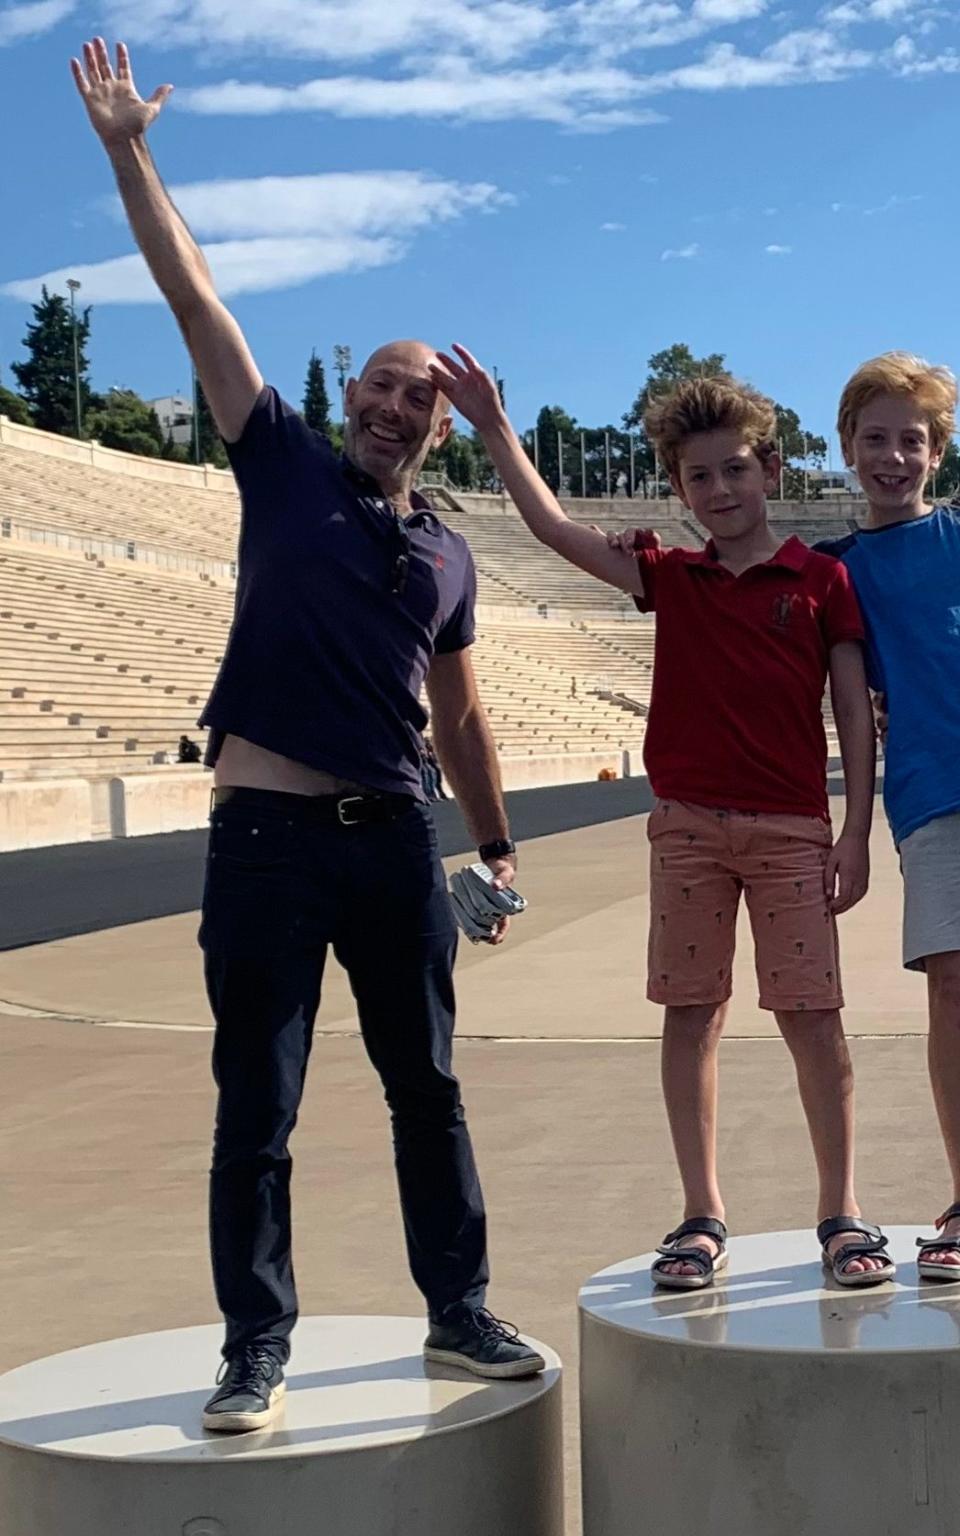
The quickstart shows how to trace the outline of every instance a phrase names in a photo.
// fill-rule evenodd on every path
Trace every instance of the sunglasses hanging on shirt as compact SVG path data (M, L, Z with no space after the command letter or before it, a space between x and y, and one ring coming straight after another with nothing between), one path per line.
M393 595L402 596L406 586L410 561L410 535L404 520L395 509L393 515L392 537L393 561L390 580L391 584L390 589Z

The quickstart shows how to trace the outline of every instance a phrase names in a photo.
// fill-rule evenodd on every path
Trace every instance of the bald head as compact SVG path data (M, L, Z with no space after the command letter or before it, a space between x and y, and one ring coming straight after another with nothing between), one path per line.
M391 341L376 349L365 362L358 377L349 381L346 398L348 420L345 433L345 449L351 460L374 476L388 492L395 481L410 488L430 449L440 445L452 426L446 398L437 390L430 373L430 365L438 360L436 350L424 341L412 339Z

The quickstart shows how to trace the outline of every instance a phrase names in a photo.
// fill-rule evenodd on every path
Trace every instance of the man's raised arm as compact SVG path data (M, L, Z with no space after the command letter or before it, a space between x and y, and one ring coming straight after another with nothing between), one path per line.
M147 145L146 134L174 87L163 84L145 101L136 93L127 46L118 43L116 74L103 38L83 45L84 62L72 58L71 70L92 124L109 156L132 231L157 285L168 302L181 329L218 428L229 442L239 438L264 383L238 324L217 295L206 260L163 185Z
M614 587L637 596L643 596L642 574L633 553L610 545L601 530L570 520L527 456L503 409L495 383L465 348L455 345L456 359L444 353L438 354L439 365L430 367L435 385L479 433L508 493L533 535L573 564Z

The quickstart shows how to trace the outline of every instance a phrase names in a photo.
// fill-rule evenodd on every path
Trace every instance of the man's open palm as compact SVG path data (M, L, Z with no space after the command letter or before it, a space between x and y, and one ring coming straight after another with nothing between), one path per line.
M115 74L104 39L98 38L83 45L84 62L71 58L71 69L79 92L84 101L93 127L105 144L135 138L145 133L161 110L173 87L169 85L160 85L149 99L143 100L137 93L132 74L129 53L125 44L117 44L117 62Z

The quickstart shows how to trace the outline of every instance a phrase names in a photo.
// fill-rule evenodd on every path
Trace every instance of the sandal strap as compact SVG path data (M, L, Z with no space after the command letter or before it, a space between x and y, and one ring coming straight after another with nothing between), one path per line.
M960 1200L947 1208L937 1220L935 1224L938 1228L944 1225L948 1221L956 1217L960 1217Z
M697 1235L707 1236L717 1241L723 1248L727 1240L727 1229L724 1223L718 1219L710 1217L694 1217L684 1221L673 1231L667 1234L663 1241L664 1246L673 1243L686 1236ZM658 1251L664 1251L662 1246Z
M832 1254L827 1253L827 1259L834 1271L845 1272L847 1265L854 1259L867 1255L882 1255L888 1266L892 1266L892 1261L886 1251L886 1239L881 1233L879 1238L862 1242L846 1244Z
M880 1247L887 1241L878 1226L853 1217L841 1215L821 1221L816 1230L816 1236L823 1248L829 1239L839 1234L848 1232L859 1233L872 1240L880 1239Z
M677 1262L694 1265L702 1276L713 1272L715 1264L715 1257L702 1248L683 1248L660 1245L656 1251L664 1257L655 1261L652 1267L655 1272L663 1269L667 1262Z
M939 1238L933 1239L916 1239L916 1245L921 1251L919 1257L922 1258L924 1251L960 1251L960 1238Z

